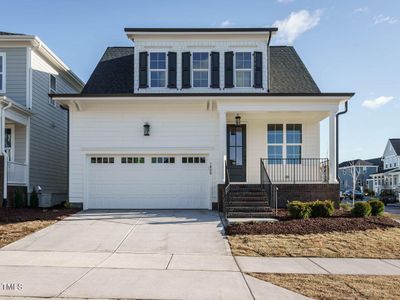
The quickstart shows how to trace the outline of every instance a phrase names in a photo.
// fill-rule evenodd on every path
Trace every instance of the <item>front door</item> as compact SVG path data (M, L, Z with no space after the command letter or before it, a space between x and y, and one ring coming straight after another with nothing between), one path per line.
M234 125L227 125L227 165L231 182L246 182L246 125L242 125L238 126Z

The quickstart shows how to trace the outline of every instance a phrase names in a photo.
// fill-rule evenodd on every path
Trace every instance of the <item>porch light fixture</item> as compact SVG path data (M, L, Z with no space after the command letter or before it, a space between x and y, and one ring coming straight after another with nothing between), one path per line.
M241 124L241 118L239 114L237 114L235 118L235 120L236 126L240 126Z
M144 136L150 136L150 124L146 123L143 125L144 132Z

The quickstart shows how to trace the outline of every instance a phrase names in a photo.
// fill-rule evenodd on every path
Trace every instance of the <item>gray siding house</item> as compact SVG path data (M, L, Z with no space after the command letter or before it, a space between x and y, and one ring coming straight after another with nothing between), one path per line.
M47 94L56 92L69 93L80 92L84 84L37 36L0 32L0 74L1 154L1 165L0 169L1 191L4 200L10 200L8 205L12 205L15 191L19 189L28 194L35 188L40 191L40 205L44 207L53 205L67 199L68 191L68 112L53 101Z
M353 189L353 172L354 168L358 174L355 186L356 190L362 191L366 188L370 188L368 180L371 174L373 174L377 172L380 166L380 159L373 159L367 160L355 159L357 160L346 161L339 164L338 173L339 178L340 182L340 191L344 192L345 191Z

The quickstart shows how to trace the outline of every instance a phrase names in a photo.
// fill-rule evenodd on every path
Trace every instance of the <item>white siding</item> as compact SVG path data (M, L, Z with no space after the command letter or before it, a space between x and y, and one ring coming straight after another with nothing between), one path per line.
M15 126L15 161L21 163L26 163L26 126L16 123Z
M262 39L250 39L242 37L241 39L227 38L219 39L202 39L190 38L186 39L150 40L144 40L136 39L135 42L134 64L135 68L134 85L135 90L144 93L170 92L173 93L181 92L188 93L210 92L210 93L218 91L223 93L236 92L266 92L267 86L267 42ZM240 88L224 89L224 53L229 51L238 52L248 52L261 51L263 54L263 89L247 88ZM182 69L182 52L213 52L220 52L220 89L210 88L195 88L181 89ZM177 52L177 85L178 89L162 88L152 88L138 89L139 85L139 53L144 51L151 52ZM253 78L253 70L252 75Z
M216 112L207 111L204 102L188 104L171 103L167 104L153 103L125 103L121 102L97 104L84 104L81 111L71 111L70 120L70 202L83 202L85 195L84 185L85 179L85 160L86 154L101 153L118 153L122 154L139 153L149 153L170 154L179 153L183 154L190 153L201 153L208 154L213 167L217 166L216 162L218 126L218 116ZM146 121L150 124L150 136L143 136L143 126ZM216 185L212 186L212 199L216 202ZM212 176L212 182L216 182L216 170Z
M59 194L67 194L68 169L67 166L68 150L67 142L68 131L67 112L59 107L55 107L49 104L49 74L55 75L57 79L57 92L62 93L72 93L77 92L67 84L54 68L33 50L32 55L32 111L30 135L30 187L40 185L43 189L43 193L48 195L52 193Z

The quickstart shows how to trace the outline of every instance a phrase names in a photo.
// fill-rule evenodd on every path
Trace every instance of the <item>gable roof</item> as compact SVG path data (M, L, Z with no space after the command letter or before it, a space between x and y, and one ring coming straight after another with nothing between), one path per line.
M114 94L133 93L134 48L135 47L108 47L106 50L89 79L82 91L82 94Z
M371 163L372 164L377 166L381 166L383 165L382 158L380 157L376 158L368 159L366 161Z
M134 47L108 47L93 72L83 90L81 94L126 94L133 93ZM274 46L270 48L270 81L271 85L270 90L271 93L306 93L319 94L320 90L316 84L293 47L289 46Z
M397 155L400 155L400 138L391 138L393 139L389 139L390 143L392 144L393 148Z
M343 162L339 164L339 168L351 166L353 165L358 166L372 166L376 165L372 163L367 160L357 159L353 160L351 160Z

